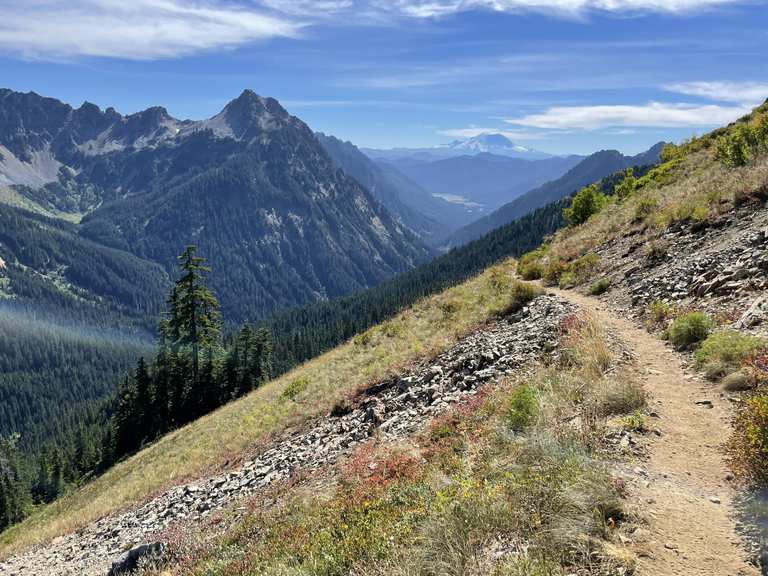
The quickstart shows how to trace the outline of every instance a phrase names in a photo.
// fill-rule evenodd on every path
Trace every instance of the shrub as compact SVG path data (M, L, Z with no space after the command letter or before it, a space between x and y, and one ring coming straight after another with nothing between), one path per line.
M724 366L726 372L731 372L737 369L751 357L766 348L766 343L763 339L731 330L711 334L703 343L695 355L697 366L701 368L716 364Z
M673 316L674 310L670 304L660 300L656 300L650 305L648 310L649 320L652 326L661 324Z
M512 285L510 292L510 296L509 300L502 311L502 315L507 315L512 314L520 310L535 298L542 294L542 290L536 286L528 283L516 281Z
M643 409L647 403L647 396L641 385L634 381L613 378L604 382L596 389L593 402L597 413L602 416L629 414Z
M522 431L533 423L538 413L539 408L537 391L528 384L522 384L514 389L510 395L507 417L507 422L514 431Z
M564 210L564 215L570 226L576 226L585 222L593 215L601 211L608 201L607 196L602 192L597 184L593 184L580 190L574 197L571 206Z
M768 395L762 394L749 399L736 418L733 433L728 444L728 449L732 467L737 474L744 480L756 486L768 486Z
M512 279L510 275L500 268L493 268L490 272L488 282L493 291L498 294L506 291L510 287Z
M556 258L550 257L546 267L544 271L543 278L544 283L548 285L555 285L559 283L561 275L566 272L567 268L566 264L561 260Z
M635 206L634 217L634 222L639 222L644 220L653 214L658 206L658 201L654 196L643 195L638 201Z
M611 279L606 277L601 279L590 287L589 293L594 296L597 296L605 293L611 288L612 284Z
M647 430L646 421L646 417L640 410L636 410L622 419L622 424L625 429L631 431L643 432Z
M525 280L536 280L542 278L545 269L542 260L546 249L540 248L528 253L521 257L518 263L517 270L519 276Z
M742 371L736 371L726 376L722 381L723 387L726 391L733 392L741 392L749 390L753 387L753 382L749 375Z
M768 114L757 114L750 124L742 124L732 129L726 134L718 139L716 146L716 158L729 167L737 167L746 165L759 153L765 151L768 146Z
M667 335L670 342L676 347L680 349L686 348L691 346L706 339L712 326L712 322L710 318L702 312L690 312L679 317L672 323L667 331Z
M618 199L623 201L624 200L634 193L637 188L637 184L638 180L634 177L634 172L632 168L628 168L625 172L624 177L616 186L614 192Z
M283 389L279 397L283 400L295 400L309 385L309 379L305 376L294 379Z
M439 303L438 307L441 313L443 321L447 321L453 319L458 313L461 308L461 304L457 301L450 300Z
M561 288L570 288L584 283L591 277L600 262L600 258L597 254L589 253L574 261L565 267L564 271L560 276L558 283Z

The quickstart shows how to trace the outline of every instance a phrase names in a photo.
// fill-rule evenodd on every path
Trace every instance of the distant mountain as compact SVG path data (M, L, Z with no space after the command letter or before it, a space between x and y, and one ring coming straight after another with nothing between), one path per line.
M462 154L479 154L486 153L515 158L522 158L531 160L538 159L551 158L552 155L530 148L518 145L502 134L494 133L483 134L464 140L457 140L448 144L444 148L450 150L456 151Z
M430 193L396 173L396 169L378 164L365 155L353 144L322 133L315 134L326 151L338 166L361 184L393 215L417 234L425 243L433 245L451 230L438 215L452 206L446 201L433 197Z
M399 170L422 187L434 195L465 206L468 212L466 223L496 209L523 193L543 183L558 178L583 158L578 156L558 157L533 161L496 155L483 152L475 155L465 155L447 159L424 163L407 163L398 166Z
M430 162L459 156L485 153L514 158L519 158L531 160L538 160L553 157L550 154L515 144L501 133L487 133L463 140L457 140L445 145L423 148L404 148L384 149L362 148L363 152L374 160L381 160L395 163L399 166L417 162Z
M164 271L163 283L175 272L176 256L187 243L195 243L213 265L211 283L220 297L227 320L260 319L274 310L347 294L376 284L428 259L432 253L357 182L337 167L311 130L301 120L288 114L277 101L246 91L214 117L200 122L177 120L158 107L127 116L86 103L76 110L54 99L4 90L0 92L0 180L11 192L0 196L17 206L82 222L67 229L67 234L93 245L138 258ZM105 280L84 266L75 274L67 265L53 270L54 261L39 258L40 269L26 268L1 240L0 253L8 268L0 276L31 275L60 293L69 281L88 293ZM162 302L144 305L152 314ZM8 290L13 296L18 283L11 280Z
M490 231L510 223L539 208L573 194L581 188L618 171L635 166L642 166L657 163L664 143L659 143L647 151L636 156L626 156L615 150L597 152L584 159L558 179L546 183L524 194L485 217L464 227L452 235L448 243L449 248L463 245L482 236Z

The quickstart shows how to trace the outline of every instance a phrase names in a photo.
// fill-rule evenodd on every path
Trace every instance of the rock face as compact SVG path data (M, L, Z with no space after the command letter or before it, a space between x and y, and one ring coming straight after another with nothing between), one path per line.
M517 314L497 322L463 339L451 349L410 371L377 383L362 393L348 406L311 423L301 431L287 434L270 445L256 458L231 471L187 485L173 488L138 508L124 513L104 518L68 536L0 563L0 574L19 576L104 575L126 547L142 542L154 542L152 535L174 524L197 521L220 509L254 493L273 482L284 480L298 470L311 471L327 466L375 434L386 439L403 438L423 428L430 419L461 399L475 394L484 384L493 382L505 374L518 374L532 368L534 363L556 347L562 320L576 310L574 306L553 296L541 296Z
M121 250L164 267L168 274L175 274L176 256L191 242L214 263L211 282L230 322L254 321L280 309L345 295L378 284L429 259L433 253L399 220L393 217L362 185L338 168L308 126L285 110L277 101L246 90L214 117L199 122L176 120L159 106L127 117L86 103L77 110L54 99L2 90L0 94L0 185L9 185L27 202L51 213L64 212L83 217L77 235L102 247ZM104 283L104 279L72 274L65 269L67 280L79 286ZM23 269L20 274L43 274L47 271Z

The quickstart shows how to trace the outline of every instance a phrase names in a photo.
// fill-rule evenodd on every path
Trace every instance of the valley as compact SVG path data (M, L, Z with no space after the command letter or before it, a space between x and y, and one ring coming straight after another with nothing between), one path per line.
M140 574L320 573L415 574L445 566L446 573L565 574L759 574L765 512L739 507L740 498L762 485L764 474L765 327L767 103L732 125L676 145L659 144L636 156L605 150L586 157L544 155L495 137L433 150L372 151L312 130L273 99L246 91L214 117L200 122L176 120L159 107L127 117L86 103L79 109L34 94L0 93L3 193L0 219L2 365L0 462L11 472L4 475L0 574L117 574L137 567ZM40 473L33 486L30 465Z

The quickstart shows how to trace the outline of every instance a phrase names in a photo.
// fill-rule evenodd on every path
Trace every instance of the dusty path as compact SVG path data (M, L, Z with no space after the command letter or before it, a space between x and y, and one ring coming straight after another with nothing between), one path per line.
M639 576L757 576L760 571L746 561L747 555L737 534L733 503L735 491L727 480L728 470L719 447L730 433L728 399L722 397L716 387L685 371L680 357L657 338L617 315L597 300L569 291L551 290L557 294L592 312L626 342L637 356L638 374L651 398L651 408L660 417L653 422L663 435L652 442L649 460L635 470L639 478L631 493L641 514L648 522L647 529L640 529L635 541L636 551L640 557L638 571ZM704 400L710 401L711 405L695 403Z

